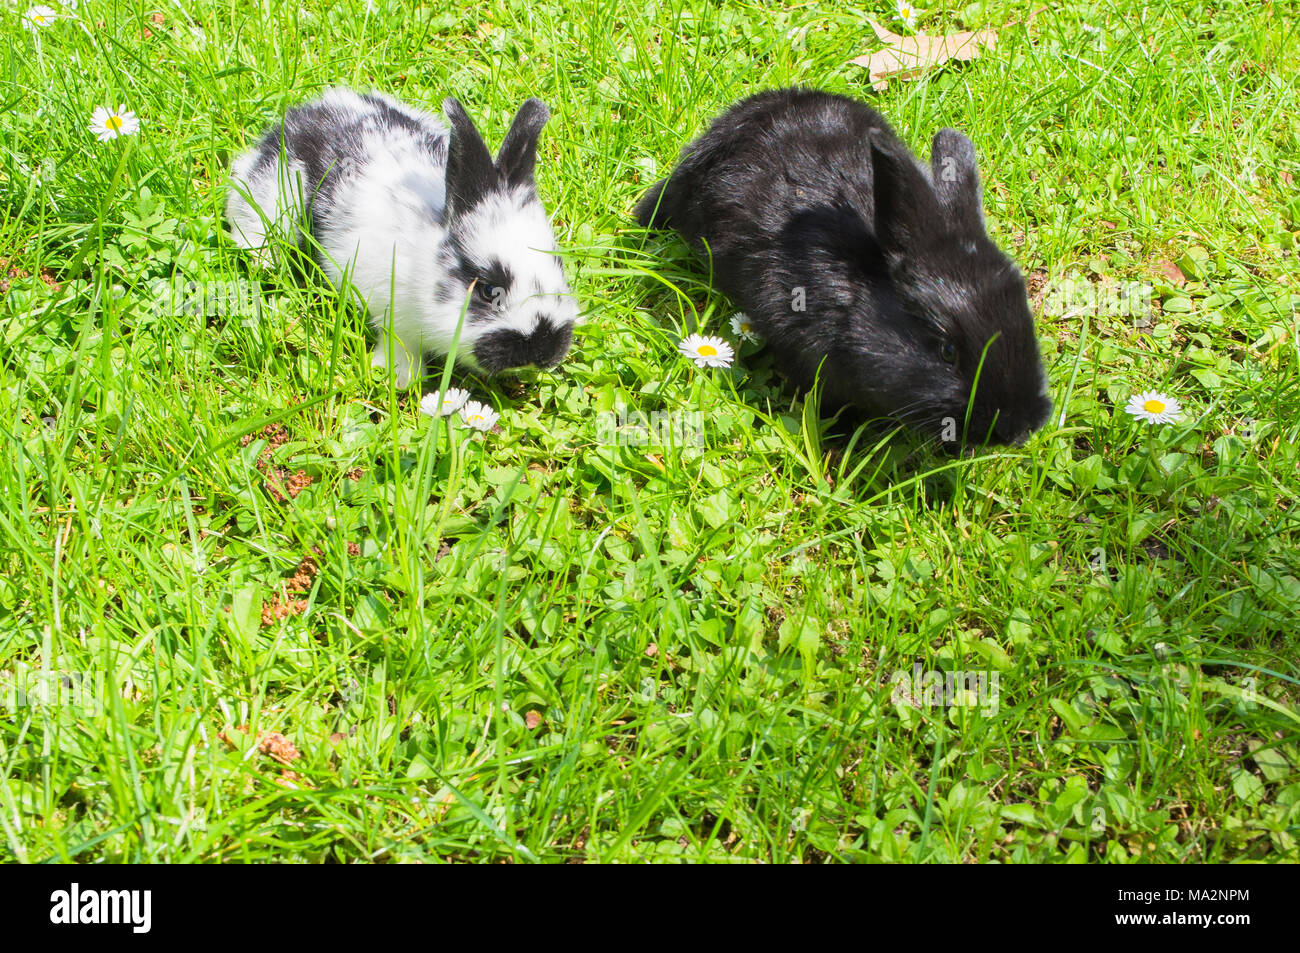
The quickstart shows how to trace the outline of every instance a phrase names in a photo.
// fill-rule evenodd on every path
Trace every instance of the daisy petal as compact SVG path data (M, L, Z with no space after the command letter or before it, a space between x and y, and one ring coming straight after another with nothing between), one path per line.
M498 422L500 415L494 410L481 402L469 401L462 406L459 411L462 422L474 429L486 432L491 430Z
M1181 405L1177 399L1155 391L1148 391L1133 395L1123 410L1138 419L1151 424L1163 424L1178 420L1181 415Z
M23 15L24 24L30 29L35 30L51 26L59 16L51 7L44 5L30 7Z
M750 342L757 342L759 339L754 330L752 321L748 315L743 312L737 312L731 319L730 325L733 333L743 340Z
M447 416L461 409L466 403L469 397L469 392L461 388L449 388L446 392L435 392L424 396L421 400L419 407L420 411L430 416Z
M679 351L700 367L729 367L734 359L734 350L731 345L721 338L696 334L691 334L679 344Z
M135 114L126 110L125 104L120 104L115 111L101 106L93 111L89 128L102 143L121 136L134 135L139 129L139 121Z

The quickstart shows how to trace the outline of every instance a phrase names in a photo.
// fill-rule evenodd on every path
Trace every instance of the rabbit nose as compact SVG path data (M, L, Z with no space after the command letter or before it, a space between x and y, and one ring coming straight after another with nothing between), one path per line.
M484 334L474 344L474 357L487 372L494 374L526 367L550 368L559 363L568 352L572 337L571 325L555 325L547 317L539 317L532 331L526 334L514 329L498 329Z

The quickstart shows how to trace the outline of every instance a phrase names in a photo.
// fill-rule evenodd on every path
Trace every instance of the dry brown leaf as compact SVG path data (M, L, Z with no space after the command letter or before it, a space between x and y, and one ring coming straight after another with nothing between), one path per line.
M1168 279L1169 283L1174 287L1180 287L1186 283L1185 276L1177 264L1168 260L1163 260L1158 262L1156 267L1158 272Z
M289 739L279 732L271 731L263 731L258 737L258 747L261 752L286 765L297 759L301 754Z
M303 788L313 788L312 784L295 771L286 768L281 771L279 776L272 778L272 781L280 786L292 789Z
M319 566L311 554L304 556L294 574L287 580L286 585L289 592L305 592L311 589L315 577L319 571Z
M300 615L308 609L308 601L304 599L290 600L283 600L277 593L269 603L264 603L261 613L261 626L268 626L273 624L277 621L288 617Z
M525 724L529 730L535 730L543 721L542 715L537 710L530 710L525 715Z
M257 431L246 434L240 440L241 446L246 446L260 437L264 438L270 447L278 448L291 439L291 435L288 429L281 423L266 425Z
M886 90L890 78L905 80L915 79L928 69L939 66L951 60L968 61L978 57L984 49L996 48L997 32L991 29L953 33L940 36L919 35L907 37L893 33L871 20L867 20L878 37L886 45L885 49L853 59L851 63L867 68L873 87L878 91Z

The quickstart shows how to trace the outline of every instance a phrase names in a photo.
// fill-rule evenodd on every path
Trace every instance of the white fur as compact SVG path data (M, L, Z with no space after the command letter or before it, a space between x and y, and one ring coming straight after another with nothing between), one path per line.
M464 223L461 233L467 247L467 257L485 266L492 257L499 258L515 271L514 287L501 299L498 319L475 329L479 334L508 327L525 334L536 328L538 316L547 315L559 323L574 323L578 311L568 291L563 269L555 259L555 245L550 223L540 204L528 189L515 189L492 197L475 208Z
M228 195L226 212L232 235L237 244L254 252L254 259L268 268L272 260L270 235L281 241L296 242L296 229L303 216L305 170L301 163L292 160L277 162L277 175L273 178L252 175L252 169L258 154L254 151L243 156L233 164L231 189Z

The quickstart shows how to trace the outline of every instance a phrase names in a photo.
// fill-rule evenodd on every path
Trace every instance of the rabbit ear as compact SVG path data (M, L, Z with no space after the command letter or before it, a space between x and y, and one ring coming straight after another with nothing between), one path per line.
M539 99L531 98L520 107L504 140L497 158L496 166L509 184L514 186L532 183L539 136L550 116L549 108Z
M932 141L931 162L934 189L950 218L961 232L983 233L984 229L980 183L973 144L969 138L954 129L940 129Z
M449 97L443 101L443 108L451 128L446 177L446 185L449 204L453 212L463 211L473 206L499 184L499 177L486 145L467 113L457 100Z
M892 141L881 130L873 129L868 133L873 170L874 227L878 243L887 253L904 254L922 245L925 234L932 234L942 218L940 206L931 183L904 147Z

